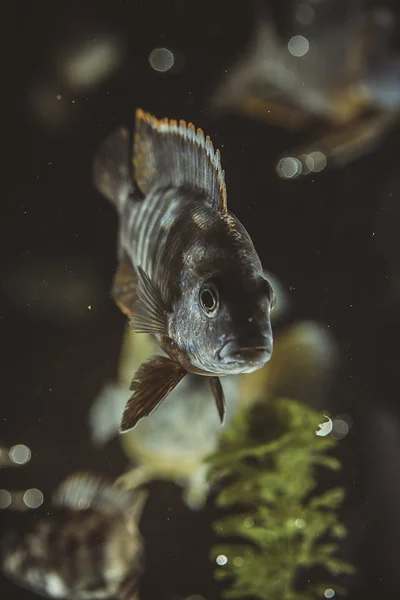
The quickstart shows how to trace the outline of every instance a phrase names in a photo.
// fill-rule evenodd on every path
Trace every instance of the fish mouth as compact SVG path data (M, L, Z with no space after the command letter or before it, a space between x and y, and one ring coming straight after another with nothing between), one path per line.
M270 359L272 352L272 339L264 336L259 336L251 338L239 338L227 341L218 353L218 357L223 364L230 365L263 365Z

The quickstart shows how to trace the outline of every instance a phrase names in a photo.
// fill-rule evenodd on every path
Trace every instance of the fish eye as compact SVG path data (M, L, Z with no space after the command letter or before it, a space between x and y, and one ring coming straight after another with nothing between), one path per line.
M204 313L209 317L215 316L218 310L219 304L219 296L218 291L215 285L209 282L204 284L200 290L199 296L200 302L201 307Z

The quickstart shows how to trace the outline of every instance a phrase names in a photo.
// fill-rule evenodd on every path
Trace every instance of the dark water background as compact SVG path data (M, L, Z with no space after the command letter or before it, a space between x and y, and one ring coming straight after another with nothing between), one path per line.
M236 116L215 117L204 109L207 97L252 33L252 4L236 2L116 1L16 2L17 29L12 50L18 60L13 138L19 141L16 156L16 179L10 193L1 200L2 288L0 323L2 392L0 442L5 446L24 442L34 451L28 467L1 471L1 487L10 489L41 488L46 497L61 479L75 469L93 469L111 475L119 474L127 462L116 441L104 451L94 451L88 440L87 409L106 380L115 377L124 319L108 295L116 261L117 218L113 208L92 187L90 177L92 157L101 140L119 124L131 125L137 106L163 117L184 118L203 128L220 148L227 179L229 206L250 232L265 267L275 273L290 290L297 311L291 317L317 319L330 326L339 343L344 365L333 388L337 407L354 418L353 434L341 443L340 454L344 467L339 480L348 490L342 517L350 531L341 553L360 569L350 584L350 599L393 600L400 597L400 388L400 296L394 292L400 271L400 129L393 130L376 151L340 170L328 171L292 183L278 178L273 167L278 156L298 140L296 135ZM171 484L153 483L154 492L144 514L142 530L146 540L147 568L142 583L142 600L201 594L208 600L220 598L208 552L214 540L209 525L215 515L211 500L201 513L192 513L180 503L180 490ZM111 27L126 41L127 55L121 66L102 86L74 96L73 117L65 129L53 130L31 115L30 88L51 67L53 52L67 31L89 23L94 30ZM68 316L41 303L45 294L58 293L54 286L76 278L86 283L89 310ZM162 74L151 69L147 59L152 49L161 46L169 48L185 58L181 71ZM33 594L1 579L1 597L7 600L34 598ZM13 283L13 274L32 272L34 291L25 298L26 289ZM1 532L25 517L4 510L1 519Z

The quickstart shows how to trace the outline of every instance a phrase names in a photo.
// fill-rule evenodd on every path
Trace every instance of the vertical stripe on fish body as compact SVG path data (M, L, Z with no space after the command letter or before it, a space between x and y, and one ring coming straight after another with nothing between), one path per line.
M134 392L125 412L121 431L131 429L141 417L149 415L188 372L209 376L212 390L222 420L225 410L222 389L217 380L219 376L250 372L258 369L269 360L272 350L270 312L274 304L274 292L264 276L260 260L249 235L238 219L228 212L225 180L219 153L200 129L196 131L193 125L166 119L159 120L138 109L132 151L128 131L122 128L104 142L95 161L94 178L96 187L115 204L120 215L119 266L113 284L113 296L136 330L153 334L168 357L154 357L142 365L133 380L131 388Z

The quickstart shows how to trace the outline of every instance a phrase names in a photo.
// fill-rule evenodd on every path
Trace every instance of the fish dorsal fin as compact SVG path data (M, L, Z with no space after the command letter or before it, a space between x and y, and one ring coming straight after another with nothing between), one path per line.
M71 508L77 510L84 510L90 508L99 509L107 512L116 513L122 513L127 516L131 514L133 501L132 492L116 488L109 480L101 476L86 472L77 472L67 477L54 492L52 498L52 502L55 506Z
M133 312L131 320L131 324L134 330L139 333L166 334L167 329L166 316L166 310L160 292L142 268L138 266L138 275L139 285L137 291L137 298L133 308Z
M123 416L120 429L120 433L125 433L134 428L140 419L151 414L177 385L186 374L186 370L177 362L167 357L161 356L154 356L141 365L135 375L130 388L134 393L127 403Z
M136 114L133 161L135 180L142 193L146 194L153 184L164 185L172 185L178 187L186 185L204 191L217 210L221 212L227 212L227 200L224 171L222 170L219 151L215 150L209 137L205 136L201 129L196 130L193 124L180 121L165 119L160 120L138 108Z

